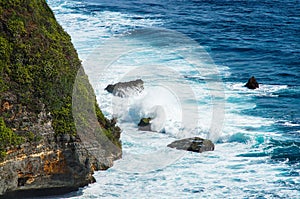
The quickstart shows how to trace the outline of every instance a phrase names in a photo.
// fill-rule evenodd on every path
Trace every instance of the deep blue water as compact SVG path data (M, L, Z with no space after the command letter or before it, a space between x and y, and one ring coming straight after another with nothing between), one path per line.
M278 184L285 189L293 190L300 194L299 178L300 162L300 0L238 0L234 1L224 0L198 1L153 0L127 1L93 0L76 1L48 0L62 26L70 33L81 58L85 58L96 39L101 41L107 38L137 29L148 27L159 27L177 31L189 37L203 46L217 66L228 67L227 71L230 75L223 75L222 80L231 92L237 92L239 97L230 96L226 102L241 106L245 105L242 109L237 108L231 111L242 117L257 120L265 119L274 122L270 125L251 126L253 121L249 121L249 125L242 123L240 132L235 132L227 139L221 139L216 143L247 143L252 135L251 132L263 132L263 134L256 135L249 151L243 151L235 156L240 158L267 157L267 163L271 165L282 164L286 165L279 174L274 175L290 177L286 180L279 180L273 183ZM257 92L251 92L234 85L245 84L250 76L254 76L263 88ZM274 194L274 190L269 192L251 192L253 188L249 188L247 197L258 198L279 198L284 196ZM197 189L184 188L182 192L204 192L201 187ZM193 82L201 80L190 77L189 81ZM226 196L226 191L223 195L212 195L217 197ZM246 108L246 104L253 104L253 106ZM125 197L121 194L113 197ZM296 197L288 194L284 197ZM239 121L233 125L240 126ZM161 196L166 199L168 194ZM86 34L81 37L79 33Z
M275 98L271 98L267 96L257 96L250 99L257 104L255 108L244 112L244 114L255 115L270 118L274 118L278 121L276 126L278 131L286 136L299 141L300 118L300 3L298 0L264 1L259 0L243 1L228 1L224 0L210 1L162 1L158 0L140 1L116 1L94 0L87 0L82 4L78 4L73 7L73 12L85 13L90 14L94 12L105 11L117 12L135 15L147 15L149 18L160 19L165 23L159 26L178 31L183 33L195 40L201 45L205 47L216 64L228 66L232 75L223 79L223 81L236 82L246 82L250 76L255 76L259 83L270 85L287 85L288 89L278 91L272 94L279 96ZM296 125L289 126L280 121L289 122ZM141 28L132 26L127 29ZM136 17L136 21L144 19Z
M262 114L267 117L275 117L279 119L289 120L298 124L300 119L299 93L300 81L300 2L297 0L290 0L272 1L268 0L234 1L221 0L213 1L159 1L161 0L124 1L85 0L85 4L80 4L74 8L74 12L85 12L89 14L99 11L108 11L132 14L151 15L147 17L164 20L163 27L181 32L195 40L201 45L206 47L216 64L225 65L230 67L231 75L228 79L228 81L238 82L242 81L246 82L249 77L253 75L258 79L259 83L273 85L288 85L290 89L277 93L280 97L273 99L257 98L253 99L257 102L258 108L250 114ZM268 111L264 111L265 106ZM267 109L270 105L271 109Z

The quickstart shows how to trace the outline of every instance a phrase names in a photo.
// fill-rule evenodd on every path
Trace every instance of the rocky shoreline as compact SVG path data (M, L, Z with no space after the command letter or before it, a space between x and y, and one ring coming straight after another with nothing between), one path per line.
M207 151L214 151L215 146L214 145L214 144L211 140L205 139L198 137L192 137L190 138L186 138L178 140L175 141L167 145L167 147L172 148L179 150L183 150L188 151L200 153ZM114 84L110 84L104 89L116 96L121 97L129 97L130 95L130 91L133 90L139 90L139 92L143 92L143 80L140 79L127 82L121 82ZM154 132L151 127L151 121L155 118L147 117L142 117L137 125L139 131L145 131ZM115 93L122 93L122 95L119 95Z
M105 118L97 104L94 92L81 66L81 62L73 45L70 37L57 22L52 11L48 6L45 0L37 1L1 1L0 6L0 114L0 198L27 198L68 193L95 181L93 176L94 171L107 169L113 165L113 161L120 158L122 154L120 137L121 129L117 127L115 121ZM93 129L96 125L98 130L91 133L88 141L84 141L77 128L72 108L73 88L79 69L81 73L79 77L82 81L77 85L77 89L82 93L88 92L90 97L83 102L89 103L89 110L84 110L95 118ZM77 119L86 126L90 127L88 119L79 114ZM107 141L115 146L116 151L108 151L105 147ZM95 149L95 142L99 148Z
M40 141L27 142L19 146L9 149L6 156L0 163L0 196L3 194L2 198L15 198L32 197L61 194L76 190L91 183L95 182L93 175L94 171L101 170L105 170L112 166L114 160L121 158L121 152L117 155L111 154L101 157L101 161L91 153L88 149L94 147L82 142L79 137L66 134L60 135L56 135L52 127L49 122L43 122L47 118L39 118L39 122L38 127L33 124L33 127L43 134ZM38 115L45 115L44 112Z

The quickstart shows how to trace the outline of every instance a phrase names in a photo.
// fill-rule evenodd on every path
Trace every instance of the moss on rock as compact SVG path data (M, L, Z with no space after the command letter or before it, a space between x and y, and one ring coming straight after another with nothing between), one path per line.
M24 137L19 136L14 133L11 129L6 127L5 123L2 117L0 117L0 160L3 159L6 155L5 151L7 147L15 146L19 145L25 141Z
M36 123L38 119L38 114L43 111L49 113L51 118L53 127L56 135L65 134L76 135L76 130L72 113L72 99L73 85L78 71L81 66L81 62L71 42L71 38L56 21L53 13L47 4L45 0L13 0L9 1L0 1L0 97L1 101L0 114L7 128L15 130L9 132L19 136L26 136L30 135L32 140L32 135L22 124L23 119L18 117L16 110L30 115L29 123ZM97 104L95 104L100 125L106 124L108 120L103 115ZM114 142L120 144L119 139L115 137L111 129L107 128L105 131L108 137ZM7 102L14 108L10 109L3 108L3 104ZM37 136L39 132L31 132ZM102 127L106 128L107 124Z

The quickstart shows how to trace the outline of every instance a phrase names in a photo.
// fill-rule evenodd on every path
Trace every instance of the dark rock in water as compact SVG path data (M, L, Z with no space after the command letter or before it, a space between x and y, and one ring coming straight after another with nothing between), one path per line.
M151 124L150 122L152 118L148 117L149 118L142 118L139 123L138 126L139 127L138 130L145 131L151 131Z
M250 89L254 89L259 88L259 85L254 76L253 76L250 78L249 79L246 85L244 86Z
M171 148L175 148L179 150L183 150L195 152L201 153L205 151L213 151L214 149L214 145L211 140L201 138L199 137L195 137L191 138L188 138L175 141L168 145L167 146Z
M113 93L115 86L115 85L110 84L104 89L106 90L110 93Z
M114 84L110 84L104 89L106 90L110 93L114 94L116 96L123 97L127 97L131 95L137 94L142 92L144 88L143 84L144 82L140 79L136 79L138 80L135 80L127 82L121 82Z

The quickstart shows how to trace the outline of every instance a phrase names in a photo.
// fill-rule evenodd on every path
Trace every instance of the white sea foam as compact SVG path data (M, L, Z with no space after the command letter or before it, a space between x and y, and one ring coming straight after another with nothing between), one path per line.
M281 170L287 169L284 164L268 164L269 157L238 157L239 154L256 153L263 152L263 147L253 138L262 137L266 140L272 133L264 133L261 127L267 127L273 124L274 120L242 114L245 110L254 108L255 104L249 100L253 96L265 96L276 97L276 92L283 89L287 89L287 86L261 84L259 89L250 90L243 87L245 83L229 83L223 84L224 97L217 92L221 89L207 85L216 80L216 72L204 60L200 67L200 73L193 64L198 62L197 57L190 57L184 60L179 52L185 48L179 48L172 51L139 43L132 43L138 46L139 51L130 51L119 47L115 51L127 52L117 57L104 69L97 70L97 58L83 62L86 71L94 87L99 105L106 116L111 117L116 116L123 131L121 135L124 156L122 160L115 162L115 166L107 171L95 172L97 182L82 189L82 195L71 198L155 198L159 197L164 198L229 198L235 196L245 198L261 195L268 198L274 197L271 193L277 193L276 197L289 198L296 198L300 192L282 187L279 182L283 182L288 186L300 185L299 178L288 179L281 175ZM131 15L118 12L103 11L87 14L80 12L74 12L73 6L84 7L81 2L49 0L58 20L72 37L81 59L86 60L98 47L114 36L131 30L135 27L142 27L146 25L162 25L162 21L146 15ZM216 143L215 151L201 154L191 153L176 153L165 146L171 142L181 137L198 136L206 137L213 125L221 125L223 143ZM108 85L116 82L133 80L139 78L144 79L146 89L139 95L128 98L115 97L103 89ZM162 133L137 131L137 124L140 117L153 117L153 129ZM219 108L214 104L225 102L224 110L225 120L213 120L213 109ZM251 141L243 143L225 141L231 136L238 133L249 136ZM217 66L220 75L227 77L231 74L227 67ZM115 55L109 55L110 51L101 51L98 57L110 59Z
M49 0L52 9L55 13L57 19L63 26L66 31L71 35L73 44L74 44L82 60L85 60L94 49L107 39L115 35L123 34L135 28L155 26L163 25L163 21L156 18L152 16L143 15L131 14L127 14L119 12L107 11L96 11L84 13L84 8L86 5L81 2L77 1L66 1L58 2L60 1Z
M288 89L288 86L286 85L273 85L261 84L260 83L259 88L253 90L249 89L244 86L247 83L228 83L226 87L230 89L250 96L263 96L274 97L278 97L278 94L275 93L282 90Z
M90 185L83 190L83 196L73 197L76 198L137 198L157 198L158 193L163 198L215 198L224 197L229 198L237 196L241 198L249 198L249 196L264 195L264 197L273 198L272 193L276 193L276 197L297 197L299 191L278 187L284 178L276 174L278 170L286 169L284 164L268 165L264 163L268 161L266 157L247 158L235 157L237 147L241 153L246 153L251 149L244 146L246 144L226 143L218 145L215 152L209 152L201 155L190 153L185 154L185 156L162 170L141 174L133 174L119 171L113 168L105 172L98 172L94 175L99 183L95 183ZM295 183L299 183L299 179L294 181L290 179L284 182L292 186Z
M285 122L284 123L285 126L296 127L300 126L300 124L294 123L287 121Z

